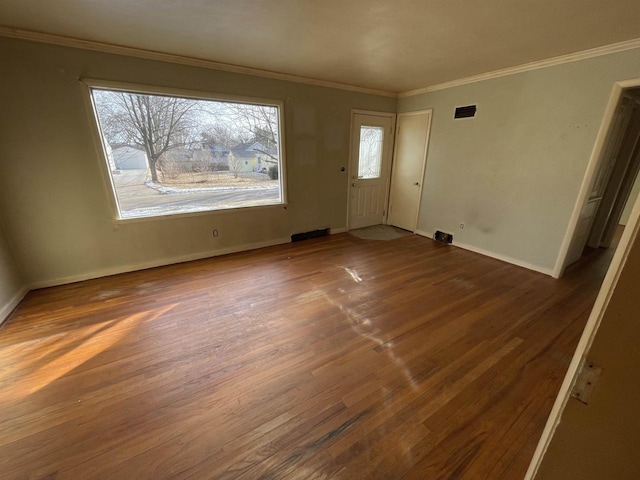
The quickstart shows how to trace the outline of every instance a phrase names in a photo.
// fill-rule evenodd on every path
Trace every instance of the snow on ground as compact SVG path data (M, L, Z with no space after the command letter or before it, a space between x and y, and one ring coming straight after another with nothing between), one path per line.
M122 209L121 214L123 219L151 217L169 215L203 212L215 210L232 209L275 204L270 198L263 200L253 200L229 203L220 203L213 205L209 204L197 205L190 204L185 205L181 204L176 205L168 204L153 206Z
M238 207L233 205L218 205L212 208L211 206L199 206L161 205L163 206L149 207L143 207L130 209L122 211L122 218L134 218L149 217L187 213L192 213L208 211L220 209L231 208Z
M193 188L183 188L169 187L157 184L149 180L147 180L144 185L155 190L162 194L172 194L195 193L230 191L247 190L258 190L275 189L279 188L279 185L265 185L257 186L255 185L243 187L237 186L213 187Z

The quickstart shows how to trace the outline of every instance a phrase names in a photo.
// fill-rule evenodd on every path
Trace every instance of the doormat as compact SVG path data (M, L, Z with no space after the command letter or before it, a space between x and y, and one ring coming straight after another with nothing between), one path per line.
M392 240L406 236L411 235L411 232L388 225L377 225L375 226L367 227L348 231L350 234L358 238L369 240L383 240L385 241Z

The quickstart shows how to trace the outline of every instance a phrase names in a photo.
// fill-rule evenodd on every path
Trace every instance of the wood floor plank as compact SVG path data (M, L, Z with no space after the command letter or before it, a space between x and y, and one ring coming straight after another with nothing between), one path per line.
M593 252L559 280L417 236L408 236L389 241L362 240L343 233L335 236L120 275L31 292L0 331L0 478L250 478L339 478L520 479L524 474L605 272L611 252Z

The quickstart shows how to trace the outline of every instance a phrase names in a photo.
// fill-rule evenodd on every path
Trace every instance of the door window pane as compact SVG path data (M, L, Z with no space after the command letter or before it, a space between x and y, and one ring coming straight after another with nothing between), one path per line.
M358 171L358 179L368 179L379 178L381 174L382 152L384 128L371 126L361 126Z

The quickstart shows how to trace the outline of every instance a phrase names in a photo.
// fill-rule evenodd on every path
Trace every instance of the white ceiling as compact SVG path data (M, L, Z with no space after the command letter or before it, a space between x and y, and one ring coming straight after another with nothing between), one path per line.
M0 25L106 43L162 52L393 92L402 92L509 67L640 37L640 0L258 0L1 0L0 5Z

